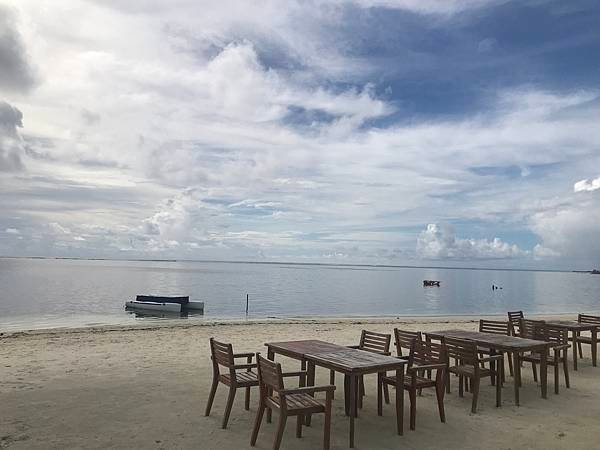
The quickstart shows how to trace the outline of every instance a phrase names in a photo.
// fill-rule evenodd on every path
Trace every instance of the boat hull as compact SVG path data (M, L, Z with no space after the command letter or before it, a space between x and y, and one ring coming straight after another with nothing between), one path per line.
M182 305L175 303L144 302L136 301L126 301L126 308L136 309L157 311L174 312L181 312Z

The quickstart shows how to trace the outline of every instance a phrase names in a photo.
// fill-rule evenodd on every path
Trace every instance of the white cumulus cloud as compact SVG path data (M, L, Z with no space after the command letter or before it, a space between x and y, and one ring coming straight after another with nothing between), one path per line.
M598 178L590 180L586 179L582 180L579 181L574 184L574 192L590 191L594 191L598 189L600 189L600 177L598 177Z

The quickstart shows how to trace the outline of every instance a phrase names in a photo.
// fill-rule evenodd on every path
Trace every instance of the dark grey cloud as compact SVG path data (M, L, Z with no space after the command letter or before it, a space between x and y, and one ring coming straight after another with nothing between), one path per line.
M23 149L23 142L19 134L17 128L23 127L22 120L23 115L20 110L3 101L0 101L0 172L5 171L14 171L23 169L23 165L21 160L21 156Z
M35 82L35 76L34 71L28 59L25 47L20 34L16 27L16 16L13 10L0 5L0 90L22 92L26 92L34 86Z

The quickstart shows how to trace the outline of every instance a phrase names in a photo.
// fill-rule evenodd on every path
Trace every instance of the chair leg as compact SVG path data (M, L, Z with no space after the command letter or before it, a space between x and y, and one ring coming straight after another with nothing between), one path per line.
M538 382L537 367L538 366L534 363L532 363L532 368L534 381L537 382Z
M205 411L205 416L209 416L212 406L216 392L218 385L218 378L214 376L209 397Z
M461 375L459 375L459 397L463 397L464 396L463 391L464 393L463 389L464 377Z
M451 390L450 383L450 372L448 371L446 371L445 378L445 385L446 393L450 394Z
M563 356L563 368L565 379L566 387L569 388L570 388L570 384L568 366L568 362L566 349Z
M255 446L257 438L263 417L264 412L265 408L264 404L261 402L258 409L252 434L251 439L251 446Z
M335 374L336 374L334 370L330 370L330 385L336 386L335 385Z
M416 389L411 389L410 391L409 389L410 405L410 428L411 430L415 430L416 420L416 404L417 398L416 393Z
M438 404L438 408L440 419L442 423L445 423L445 419L444 400L444 388L443 386L440 388L436 387L436 395Z
M362 375L359 379L358 390L357 402L358 408L362 409L363 405L363 398L365 394L364 382L364 378Z
M554 368L554 380L555 394L559 394L559 366L558 359L555 355Z
M331 400L333 397L333 392L328 392L327 394L325 408L324 428L323 449L326 450L330 450L330 440L331 418Z
M496 392L496 407L501 407L501 399L502 385L503 381L501 378L502 375L504 375L504 362L505 361L501 360L497 363L496 369L497 369Z
M297 439L302 437L302 425L304 420L304 416L302 414L298 414L300 415L297 415L296 434Z
M472 403L472 413L476 413L477 409L478 397L479 394L480 380L479 378L473 378L472 381L471 386L472 396L473 394Z
M278 450L280 447L281 442L286 423L287 418L286 414L282 411L280 409L279 421L276 436L273 447L273 450Z
M222 426L223 430L224 429L228 426L227 425L234 400L236 392L236 388L234 387L230 387L224 416Z
M383 389L384 399L386 404L390 404L389 387L387 384L384 384Z
M245 409L247 412L250 408L250 392L251 388L249 387L247 387L245 391Z
M510 353L508 353L508 358L509 370L510 376L514 376L513 363L512 359L512 354Z
M383 379L383 374L378 372L377 377L377 412L378 416L382 416L382 405L383 401L382 398L383 384L382 377Z

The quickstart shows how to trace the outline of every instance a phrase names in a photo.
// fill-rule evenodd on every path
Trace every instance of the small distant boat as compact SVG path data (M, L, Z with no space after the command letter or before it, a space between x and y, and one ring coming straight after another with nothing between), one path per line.
M126 309L132 309L147 310L169 312L179 312L192 310L204 312L204 302L198 301L190 301L189 296L169 297L158 296L138 295L134 301L127 301L125 304Z
M423 286L426 287L435 286L440 287L440 281L434 280L424 280L423 282Z

